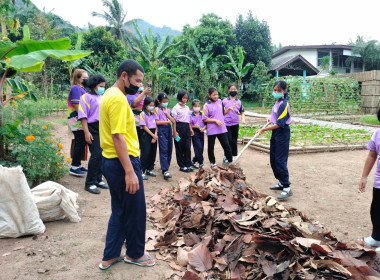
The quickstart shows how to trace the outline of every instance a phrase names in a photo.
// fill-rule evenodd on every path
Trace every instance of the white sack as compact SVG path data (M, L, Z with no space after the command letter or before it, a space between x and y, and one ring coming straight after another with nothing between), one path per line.
M34 201L36 204L41 218L44 222L60 220L68 217L71 222L79 222L81 219L77 212L78 207L77 202L78 194L55 182L47 181L37 186L31 190L33 197Z
M35 235L44 233L45 227L39 216L38 210L33 200L31 192L21 166L10 168L4 167L0 165L0 238L13 237L17 237L25 235Z

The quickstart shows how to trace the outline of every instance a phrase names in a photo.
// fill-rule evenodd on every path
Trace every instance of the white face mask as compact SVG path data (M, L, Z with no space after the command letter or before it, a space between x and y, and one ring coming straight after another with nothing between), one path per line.
M193 107L193 111L196 112L200 112L200 107Z
M147 110L151 112L153 111L155 107L153 106L147 106Z

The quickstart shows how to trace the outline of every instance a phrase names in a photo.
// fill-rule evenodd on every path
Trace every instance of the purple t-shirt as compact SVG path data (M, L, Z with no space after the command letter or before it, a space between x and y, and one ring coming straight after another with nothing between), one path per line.
M158 119L157 115L152 112L150 114L144 111L140 113L140 128L143 129L143 126L147 126L149 129L153 129L157 127L156 122L157 118Z
M178 104L177 104L173 107L172 111L172 115L176 122L189 123L190 123L190 110L188 106L186 105L183 107Z
M74 104L79 104L81 96L86 93L85 89L78 85L73 85L70 90L70 92L68 98L68 124L70 128L72 131L81 130L82 128L81 123L78 119L78 114L73 105Z
M203 128L205 126L203 121L202 112L197 116L196 116L194 112L190 115L190 124L191 126L195 126L199 124L200 128Z
M134 102L135 98L137 98L140 94L141 93L137 93L133 95L127 95L127 99L130 106L132 110L135 117L135 122L136 126L139 126L140 116L140 115L142 111L144 100L145 99L144 97L140 103L137 107L134 107Z
M291 116L291 109L287 98L283 99L277 100L272 109L271 116L271 122L278 125L283 128L285 125L289 125L292 121Z
M157 115L158 119L156 120L163 121L170 121L164 112L163 112L162 108L158 107L156 107L154 113ZM168 107L167 110L167 111L170 116L171 116L171 111ZM166 124L169 125L171 124Z
M81 97L78 109L78 119L87 118L87 123L92 123L99 122L99 107L102 95L92 94L86 93Z
M228 131L224 122L224 115L223 111L224 111L222 102L219 98L216 102L207 101L203 108L202 116L203 120L205 120L209 118L212 119L216 119L224 123L222 124L224 125L220 126L214 122L208 123L207 124L207 135L213 135L225 133Z
M373 134L371 138L368 143L367 148L368 150L376 152L378 156L380 153L380 129L377 129ZM380 189L380 157L378 157L377 162L377 168L375 173L374 186L372 187L379 189Z
M234 106L236 103L236 107L233 110L229 111L229 113L224 116L224 121L225 119L226 126L231 126L240 124L239 123L239 118L238 114L244 112L244 110L241 101L237 98L234 99L234 100L229 97L228 97L223 100L223 102L224 108L227 109Z

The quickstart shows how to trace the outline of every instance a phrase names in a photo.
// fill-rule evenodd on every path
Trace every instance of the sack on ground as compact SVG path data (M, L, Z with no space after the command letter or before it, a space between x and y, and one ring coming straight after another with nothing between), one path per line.
M41 218L44 222L60 220L64 219L66 217L72 222L79 222L81 219L78 214L77 210L79 207L77 203L78 194L55 182L48 181L39 185L32 189L32 193L34 201L36 204Z
M10 168L4 167L0 165L0 238L12 237L14 238L26 235L35 235L44 233L45 227L42 221L41 221L37 207L33 201L32 194L21 166Z

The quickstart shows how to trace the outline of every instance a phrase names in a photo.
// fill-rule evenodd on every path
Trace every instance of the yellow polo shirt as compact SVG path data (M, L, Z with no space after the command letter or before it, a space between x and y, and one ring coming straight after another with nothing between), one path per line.
M108 89L102 97L99 109L99 121L100 143L102 150L103 148L102 154L104 157L109 159L118 157L115 148L112 137L113 134L123 134L127 144L128 150L130 156L139 157L139 143L136 129L134 116L126 97L120 89L116 87L113 87Z

